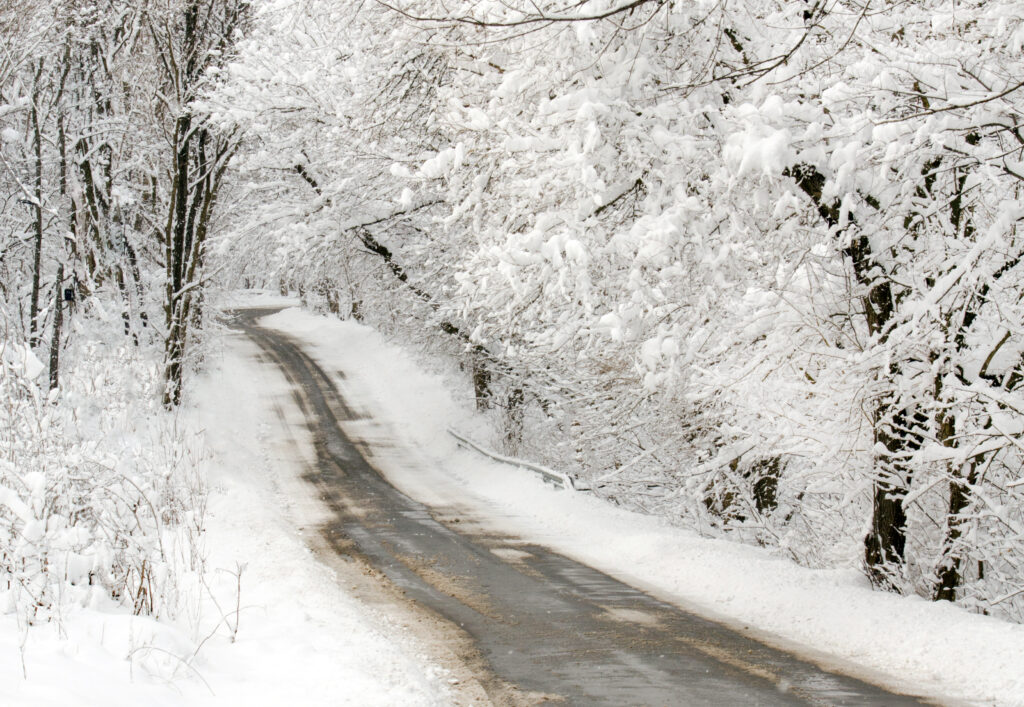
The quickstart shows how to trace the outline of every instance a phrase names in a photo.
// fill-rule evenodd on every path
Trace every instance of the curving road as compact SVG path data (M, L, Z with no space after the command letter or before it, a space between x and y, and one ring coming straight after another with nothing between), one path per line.
M656 599L628 585L541 546L516 543L514 547L464 526L394 489L371 464L372 455L349 440L339 423L358 419L322 369L288 336L259 326L258 318L272 312L262 309L237 311L234 326L250 337L286 374L315 441L316 462L306 479L316 485L334 516L322 532L333 550L345 556L359 555L414 601L462 629L472 641L481 659L479 680L495 703L535 703L547 701L583 705L903 705L926 703L831 671Z

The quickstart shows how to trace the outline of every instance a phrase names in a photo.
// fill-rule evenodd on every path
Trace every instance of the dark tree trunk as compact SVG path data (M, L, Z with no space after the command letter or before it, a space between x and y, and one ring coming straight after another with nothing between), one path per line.
M186 322L184 318L184 281L186 228L188 211L191 115L183 115L177 119L175 130L175 164L171 211L165 238L165 252L167 267L167 289L165 307L165 314L167 322L167 338L165 344L165 377L164 406L174 407L180 404L183 379L183 364L186 334Z
M217 141L211 158L206 152L209 136L205 128L200 128L201 139L193 156L191 148L191 116L179 119L180 133L176 134L183 146L177 151L174 201L167 228L167 244L168 280L166 310L168 321L168 334L165 350L165 406L174 407L180 403L183 380L185 351L190 327L201 325L202 282L206 243L223 176L237 143L231 138Z
M183 380L183 370L187 328L185 274L187 253L186 242L191 240L193 234L185 232L190 227L189 208L191 165L192 115L186 111L176 118L174 134L174 162L172 200L165 236L165 252L167 272L167 288L165 304L165 314L167 325L167 336L165 344L165 378L164 405L169 408L180 405ZM179 77L184 100L190 100L193 87L197 57L197 29L198 3L194 0L185 7L181 54L185 69Z
M963 514L969 503L969 494L967 486L962 479L957 478L951 482L946 531L943 543L943 559L939 569L933 596L934 600L955 601L957 590L962 581L962 569L963 557L957 551L957 544L962 534Z
M921 430L928 420L917 410L898 409L891 399L880 401L875 412L876 441L886 450L876 458L876 478L874 482L871 529L865 539L865 561L869 577L875 586L892 590L900 590L900 573L905 560L907 518L904 500L913 475L908 462L913 453L919 450L923 441Z
M139 266L137 253L132 245L126 237L124 243L125 254L128 260L129 270L131 274L134 285L135 292L139 302L143 301L145 292L141 276L141 271ZM148 327L148 314L144 308L140 303L139 310L139 319L143 328Z
M55 284L53 333L51 340L49 364L49 389L52 390L58 387L59 381L59 359L61 344L61 333L63 321L63 289L62 285L64 271L63 264L59 264Z
M972 501L970 488L976 481L978 464L983 460L976 456L967 463L968 471L965 480L962 466L950 464L949 473L951 478L944 536L940 561L933 590L933 600L955 601L958 589L963 582L963 567L965 559L959 546L964 521L963 514ZM950 218L956 233L966 239L974 238L975 228L963 201L967 172L954 172L955 186L955 197L950 203ZM957 354L967 347L967 334L978 315L978 309L987 297L989 285L986 281L974 297L967 301L953 340ZM945 447L956 447L956 431L955 418L951 411L942 409L937 418L938 437ZM941 396L941 378L936 378L936 400ZM979 372L979 378L985 379L988 364L987 360ZM983 565L979 562L978 568L979 576L983 576ZM1001 345L1001 341L990 354L989 361Z
M876 458L871 529L865 539L865 560L868 576L875 585L896 589L895 574L904 562L906 539L906 516L903 501L909 487L910 475L906 465L908 453L920 445L920 437L910 423L921 424L919 411L902 409L891 397L882 400L873 412L876 441L880 442L885 451ZM784 171L811 200L822 217L839 238L849 237L849 243L843 251L851 263L855 279L865 289L861 299L869 332L881 344L886 343L896 307L892 288L874 254L868 236L855 232L848 234L841 221L841 203L837 200L828 203L824 198L825 176L810 165L797 165ZM893 380L898 376L900 368L895 364L888 373ZM851 215L848 223L854 227L856 223Z
M103 262L103 255L107 249L103 234L103 217L107 204L99 190L95 177L95 172L90 156L90 146L83 137L76 142L76 150L78 154L77 166L82 178L82 194L85 202L81 205L81 215L84 231L89 235L84 250L88 288L90 292L93 286L101 285L105 279L105 274L101 266ZM79 212L78 208L74 207L75 214Z
M39 301L41 274L41 262L44 225L42 200L43 196L42 183L43 170L41 136L38 104L40 100L39 82L42 69L42 63L37 74L32 100L31 119L33 134L35 165L34 195L35 205L32 284L29 321L29 342L32 349L38 345L39 311Z
M869 578L875 586L893 589L899 589L898 575L905 558L906 532L906 517L903 501L905 490L903 484L898 479L894 482L876 480L873 487L873 496L871 528L865 539L865 560Z

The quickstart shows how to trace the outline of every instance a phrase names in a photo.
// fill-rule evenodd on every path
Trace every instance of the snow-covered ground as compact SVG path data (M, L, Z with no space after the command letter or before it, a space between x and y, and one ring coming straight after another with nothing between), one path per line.
M232 334L211 362L211 370L192 384L194 405L183 413L183 423L203 426L212 455L204 464L211 493L206 518L210 587L191 622L184 616L175 626L132 615L111 604L71 610L60 621L24 630L11 615L0 617L0 705L431 705L452 703L448 675L402 625L359 599L308 550L321 511L310 488L299 478L311 450L287 381L244 336ZM367 327L289 308L262 321L301 340L327 372L345 371L334 380L350 402L373 416L373 424L351 422L350 436L391 439L374 457L397 486L424 502L465 509L467 516L494 532L549 546L680 605L717 618L831 666L917 692L978 704L1024 705L1024 628L940 604L871 591L858 571L811 571L756 548L700 537L661 520L612 507L586 494L554 490L527 472L497 464L459 448L445 430L450 427L476 438L486 437L486 425L470 407L453 401L450 381L425 371L410 355ZM293 305L291 300L249 298L238 303Z
M302 536L301 525L315 523L316 508L299 476L303 470L301 427L283 427L274 406L288 407L289 385L274 368L254 362L255 347L239 335L230 336L208 372L192 384L195 405L182 413L182 423L203 426L212 456L204 462L210 493L206 516L209 584L192 616L181 616L173 625L134 615L113 603L69 610L60 621L24 629L13 614L0 616L0 705L32 707L174 705L449 705L448 674L430 660L400 626L348 594L333 572L314 558Z
M399 444L375 453L375 460L398 488L424 502L465 508L489 530L547 545L672 602L719 619L830 666L896 687L955 701L983 704L1024 705L1024 626L969 613L952 605L872 591L858 570L811 571L761 549L724 541L706 539L656 518L614 508L586 494L552 490L529 473L495 463L459 448L445 430L450 427L472 436L486 433L471 407L454 403L444 378L425 372L410 354L385 341L376 331L356 323L317 316L293 307L261 321L302 341L326 371L345 371L334 380L350 403L373 416L375 423L369 430L363 421L351 423L350 436L387 437Z

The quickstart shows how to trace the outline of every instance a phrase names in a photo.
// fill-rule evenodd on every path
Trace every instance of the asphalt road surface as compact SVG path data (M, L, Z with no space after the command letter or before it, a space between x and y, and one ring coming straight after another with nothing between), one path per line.
M257 321L268 309L237 311L234 326L247 334L286 375L315 442L316 462L307 474L334 515L322 532L333 550L344 555L358 554L410 599L467 634L481 659L481 669L492 673L480 680L494 703L546 702L580 705L902 705L926 703L831 671L659 600L639 590L541 546L519 543L511 547L412 499L394 488L372 465L372 453L348 438L339 423L360 419L322 369L288 336L259 326Z

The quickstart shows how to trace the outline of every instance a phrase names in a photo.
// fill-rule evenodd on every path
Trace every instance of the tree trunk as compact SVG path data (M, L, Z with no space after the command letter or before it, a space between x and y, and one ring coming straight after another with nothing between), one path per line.
M865 562L868 575L874 585L892 589L898 588L896 575L904 562L906 539L906 514L902 503L910 483L910 474L906 464L908 453L920 445L920 439L909 423L920 423L920 415L916 410L910 411L897 407L900 403L888 397L878 404L873 415L876 440L886 451L875 459L871 529L865 539ZM867 236L855 232L849 235L849 243L843 250L851 264L855 279L864 290L861 300L869 332L881 345L886 342L896 306L892 288L874 254ZM847 236L846 229L857 224L851 216L846 227L841 224L841 204L838 199L828 203L824 199L826 179L816 168L803 164L788 168L784 171L811 200L819 214L840 238ZM899 374L899 365L893 365L888 372L890 384Z
M917 412L910 414L907 409L896 409L892 399L880 402L875 412L875 440L886 450L876 458L876 476L873 486L873 495L871 528L865 539L865 561L869 578L875 586L897 591L901 589L900 575L905 559L907 517L904 502L913 475L907 463L910 456L919 449L923 441L918 428L924 424L923 416Z
M209 136L204 127L199 128L200 139L193 155L192 116L184 116L178 120L174 191L165 236L165 247L168 266L166 312L168 320L168 333L165 350L165 385L164 406L173 407L180 403L185 353L190 325L199 326L202 302L202 276L206 243L223 176L237 143L233 138L216 142L211 160L206 153Z
M54 312L53 332L51 342L49 364L49 390L53 390L58 387L59 379L59 359L61 344L61 339L63 303L63 290L62 286L64 270L63 264L59 264L55 283Z
M905 490L902 483L876 480L873 487L873 496L871 529L865 539L865 560L869 578L874 586L892 589L899 589L899 572L904 562L906 539L906 517L903 501Z
M963 564L965 560L958 546L964 521L963 514L970 503L970 488L976 481L978 465L982 462L981 457L975 457L968 462L968 471L965 484L962 465L949 464L950 481L946 526L933 594L933 600L955 601L958 589L963 581ZM967 176L967 171L954 172L955 186L955 197L950 203L950 218L957 234L968 240L974 238L975 228L963 201ZM987 298L990 283L984 283L976 297L968 300L953 342L957 353L963 352L967 345L967 334L977 317L980 306ZM940 442L947 447L957 446L955 419L951 411L942 409L937 419ZM935 389L937 401L941 390L941 378L937 378ZM987 361L979 372L979 378L985 380ZM983 566L979 561L979 575L983 575ZM989 358L999 349L999 343ZM957 371L958 378L962 372Z
M41 133L38 104L40 99L39 90L39 82L42 69L42 63L36 76L32 100L31 119L32 125L35 157L34 204L35 217L34 223L33 265L31 299L30 303L29 342L31 347L35 348L38 344L38 325L42 246L43 238L42 173L43 169L41 139Z
M960 553L957 546L962 533L963 518L962 514L969 504L970 497L968 486L961 477L955 477L950 485L950 495L947 516L947 526L943 542L942 563L939 568L933 595L934 600L955 601L957 590L962 581L962 566L964 558ZM967 483L973 483L977 464L972 461Z
M947 525L943 540L941 558L933 593L933 600L955 601L957 591L963 580L962 568L965 559L958 546L965 520L963 514L971 502L971 487L976 483L978 466L982 461L981 457L974 457L968 463L968 472L964 478L961 467L951 467L950 471L951 479L949 491L949 500L946 518ZM940 436L945 446L952 446L955 431L954 422L947 415L940 426ZM979 574L983 571L979 562Z
M183 364L187 323L184 317L184 283L186 227L188 207L191 116L186 114L177 119L175 129L175 152L174 179L170 209L165 237L165 252L167 272L165 311L167 327L167 338L165 344L165 387L163 403L168 408L175 407L180 404L183 379Z

